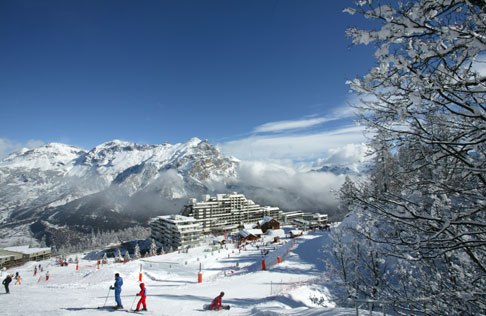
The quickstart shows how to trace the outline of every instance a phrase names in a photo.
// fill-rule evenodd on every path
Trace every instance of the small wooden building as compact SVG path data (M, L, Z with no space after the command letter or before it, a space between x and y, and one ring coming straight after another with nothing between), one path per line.
M295 238L299 236L302 236L303 234L304 233L300 230L291 230L290 233L290 238Z
M280 229L280 223L276 220L270 217L266 217L258 223L258 227L263 231L264 234L267 230L271 229L273 230Z
M242 229L239 233L242 238L246 240L256 240L260 238L263 234L262 230L260 229Z

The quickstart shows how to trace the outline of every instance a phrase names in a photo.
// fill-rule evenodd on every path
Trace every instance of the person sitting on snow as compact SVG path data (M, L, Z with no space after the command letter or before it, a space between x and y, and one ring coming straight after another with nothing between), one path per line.
M141 297L137 305L137 307L135 311L139 311L141 304L143 304L143 309L141 310L147 311L146 304L146 296L147 294L146 289L143 282L140 285L141 291L137 294L136 295Z
M221 292L220 295L213 299L213 300L209 307L209 310L217 310L219 311L222 305L222 297L224 296L224 292Z

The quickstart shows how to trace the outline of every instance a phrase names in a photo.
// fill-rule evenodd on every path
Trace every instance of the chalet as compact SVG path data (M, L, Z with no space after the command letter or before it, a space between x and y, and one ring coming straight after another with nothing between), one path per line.
M239 233L242 238L246 240L256 240L260 238L263 234L262 230L260 229L242 229Z
M276 220L270 217L264 217L263 220L262 220L258 222L258 226L263 232L264 233L268 230L270 229L275 230L280 229L280 223Z
M302 236L303 234L304 233L300 230L291 230L290 233L290 238L295 238L299 236Z

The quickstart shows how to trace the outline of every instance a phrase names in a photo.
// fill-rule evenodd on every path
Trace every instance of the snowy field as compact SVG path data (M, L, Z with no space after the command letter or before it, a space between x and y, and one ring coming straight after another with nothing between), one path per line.
M298 237L295 242L284 238L280 244L270 244L266 246L259 244L247 245L245 249L236 249L232 243L222 249L211 245L190 249L188 253L180 253L176 252L132 261L128 263L111 263L97 268L96 261L80 259L78 271L74 263L66 267L57 266L54 258L37 263L29 262L22 266L9 269L7 273L19 272L22 277L22 285L15 285L15 279L10 285L10 294L5 295L2 287L0 297L0 315L43 315L47 316L64 315L82 316L95 315L125 314L136 307L138 300L140 265L143 269L142 279L147 288L147 315L201 315L205 314L232 315L302 315L306 316L323 315L354 315L354 310L335 307L332 301L327 301L324 307L312 304L311 296L330 298L323 279L324 269L319 250L327 238L327 232L317 232ZM110 308L115 305L114 292L108 289L114 282L114 273L119 273L124 281L121 298L125 309L116 311ZM202 306L212 301L221 291L226 292L222 303L231 305L231 311L203 311ZM268 250L266 271L262 271L262 251ZM43 272L33 276L34 266L40 263L45 267ZM198 274L201 266L202 283L198 283ZM46 282L45 275L48 269L50 277ZM281 263L277 263L277 256L281 256ZM2 280L7 275L3 271ZM75 255L69 257L74 259Z

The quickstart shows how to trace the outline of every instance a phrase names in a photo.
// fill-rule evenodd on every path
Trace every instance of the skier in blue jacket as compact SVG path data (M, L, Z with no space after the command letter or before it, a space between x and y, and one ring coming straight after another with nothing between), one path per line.
M121 288L123 284L123 280L119 275L119 273L116 273L115 276L115 281L114 285L109 288L115 290L115 298L117 305L113 308L116 309L123 309L123 305L122 304L120 295L121 293Z

